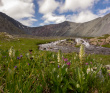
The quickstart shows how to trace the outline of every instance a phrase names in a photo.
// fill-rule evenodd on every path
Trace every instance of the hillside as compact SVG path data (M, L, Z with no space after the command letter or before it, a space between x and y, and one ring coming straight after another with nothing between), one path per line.
M88 22L82 23L77 23L66 21L58 24L54 24L38 27L29 27L25 26L12 18L3 13L0 12L0 32L6 32L10 34L19 34L17 35L24 34L38 36L44 36L42 37L47 36L45 37L54 36L55 36L74 37L72 36L77 37L92 37L101 36L105 34L110 34L110 14L107 14L106 16L98 18Z
M33 35L42 36L72 36L87 37L91 37L100 36L106 34L110 34L110 14L109 14L105 16L101 18L101 17L91 21L83 23L77 23L65 21L65 22L59 24L49 25L41 27L37 27L33 29L32 33Z

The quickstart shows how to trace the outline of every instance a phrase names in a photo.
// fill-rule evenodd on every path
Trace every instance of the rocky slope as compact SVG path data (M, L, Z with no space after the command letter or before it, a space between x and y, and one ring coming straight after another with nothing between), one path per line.
M25 34L37 36L44 36L42 37L47 36L47 37L50 36L56 36L73 37L93 37L100 36L106 34L110 34L110 13L103 17L101 17L91 21L83 23L76 23L67 21L57 24L48 25L39 27L28 27L23 25L17 21L13 19L5 14L0 12L0 32L7 32L11 34Z
M17 34L18 35L23 34L27 34L26 30L27 32L27 30L23 28L25 28L27 27L23 25L17 21L12 18L1 12L0 13L0 32L6 32L10 34Z
M106 34L110 34L110 14L109 14L105 16L101 18L101 17L91 21L83 23L77 23L65 21L65 22L59 24L49 25L41 27L37 27L33 29L32 33L33 35L42 36L69 36L74 37L72 36L87 37L91 37L100 36Z

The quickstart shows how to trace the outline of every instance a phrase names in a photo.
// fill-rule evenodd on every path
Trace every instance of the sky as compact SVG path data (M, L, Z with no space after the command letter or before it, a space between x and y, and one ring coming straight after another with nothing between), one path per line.
M0 0L0 12L2 12L6 14L11 17L20 22L24 25L32 27L36 27L46 25L53 24L57 24L65 21L69 21L78 23L82 23L85 22L90 21L99 17L102 17L107 14L110 13L110 0Z

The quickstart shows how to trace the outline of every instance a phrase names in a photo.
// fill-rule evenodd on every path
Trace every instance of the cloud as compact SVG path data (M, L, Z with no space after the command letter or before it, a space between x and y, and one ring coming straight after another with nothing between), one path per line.
M54 0L40 0L38 1L39 9L39 13L45 14L54 12L54 9L55 11L58 6L59 6L59 2L58 2Z
M107 7L107 8L100 10L99 9L99 13L98 11L99 16L103 16L108 13L110 13L110 7Z
M97 15L92 13L91 11L87 10L86 11L82 11L77 14L69 15L65 18L69 21L70 21L78 23L82 23L85 22L90 21L98 17Z
M35 7L33 3L33 0L1 0L2 4L4 4L0 7L0 11L5 13L11 17L19 21L20 19L20 22L24 24L24 25L31 26L32 26L32 21L33 23L35 21L34 16L35 10L34 9ZM23 20L23 18L27 18L27 20Z
M18 21L22 23L23 24L27 25L28 26L32 26L33 22L36 22L37 20L33 18L28 18L27 20L25 19L19 19Z
M64 15L57 15L55 14L55 10L58 8L60 3L58 1L52 0L40 0L38 1L39 9L39 13L43 14L42 19L43 20L45 21L39 25L43 25L48 24L53 22L54 23L59 23L65 21L66 19Z
M84 10L90 8L96 3L100 0L65 0L65 1L60 7L59 12L63 13L64 12L71 11L76 12L74 11Z
M50 13L46 14L41 18L44 20L45 20L44 23L39 24L42 25L47 24L51 22L57 23L60 23L66 20L66 19L64 15L57 15Z
M90 10L94 5L94 4L98 2L100 0L64 0L66 1L61 0L60 2L53 0L40 0L38 1L39 9L39 13L43 14L42 19L43 20L45 21L39 25L43 25L51 23L60 23L67 20L70 21L76 22L80 22L80 23L89 21L94 19L98 17L97 15L93 14ZM70 11L73 12L73 14L69 15L66 14L69 10ZM56 12L61 13L65 13L65 14L59 15L60 14L56 14ZM76 14L74 14L75 11L76 12L78 13Z
M4 5L3 4L1 0L0 1L0 7Z

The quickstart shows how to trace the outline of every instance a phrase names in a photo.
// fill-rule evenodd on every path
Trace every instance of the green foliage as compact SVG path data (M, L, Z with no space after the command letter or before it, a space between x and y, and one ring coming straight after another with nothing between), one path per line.
M10 48L12 45L13 47L13 48L17 49L17 50L25 52L29 50L29 49L38 50L39 47L37 46L40 44L48 43L54 41L58 39L40 39L36 38L38 39L28 38L15 38L15 39L10 41L2 40L0 42L0 49L5 49L6 50Z
M106 34L100 37L97 38L99 39L105 39L109 37L110 35L108 34Z
M106 44L104 45L101 46L104 47L110 48L110 44Z
M36 46L39 44L47 42L54 41L54 40L33 39L28 39L22 38L20 39L15 41L7 42L1 41L0 44L2 45L0 51L0 92L9 93L92 93L96 90L100 93L109 93L110 89L109 87L110 85L110 77L108 74L107 69L103 67L103 64L110 64L109 60L109 55L85 55L84 65L80 66L80 61L79 57L77 53L69 53L64 54L59 51L60 56L60 60L63 62L59 65L58 58L58 53L46 51L39 51ZM100 76L100 72L101 70L102 74ZM11 48L9 47L14 46ZM96 69L93 68L95 67Z
M81 46L79 45L75 45L75 47L79 48Z

